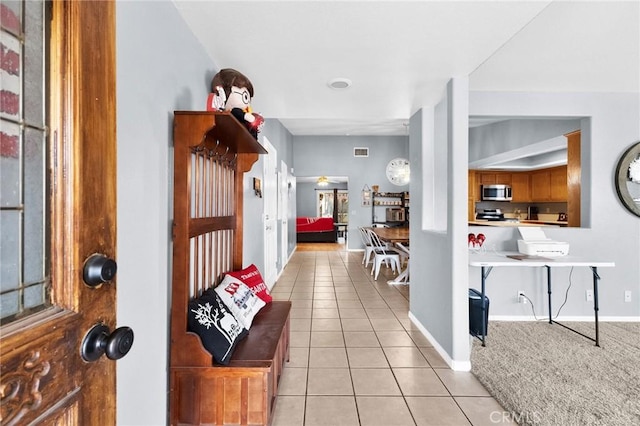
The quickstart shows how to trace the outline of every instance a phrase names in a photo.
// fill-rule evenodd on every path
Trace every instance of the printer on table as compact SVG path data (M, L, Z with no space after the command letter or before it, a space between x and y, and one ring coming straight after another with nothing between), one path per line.
M569 243L565 242L555 241L547 238L543 231L540 227L518 227L520 234L523 237L517 241L518 251L523 254L534 256L544 256L548 257L559 256L566 256L569 252Z

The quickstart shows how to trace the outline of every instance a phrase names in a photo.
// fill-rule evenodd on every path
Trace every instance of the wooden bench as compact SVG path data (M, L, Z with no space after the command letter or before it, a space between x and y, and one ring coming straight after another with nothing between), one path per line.
M236 347L228 366L213 364L211 368L197 368L173 369L171 378L173 394L179 395L180 400L174 402L178 412L172 413L173 419L172 424L241 425L266 425L270 424L276 399L279 380L285 361L289 361L289 340L290 333L289 316L292 302L286 301L273 301L260 310L254 319L248 335Z
M174 140L173 251L171 301L171 312L169 421L171 425L270 425L276 397L278 381L285 361L289 356L289 322L290 302L274 301L262 308L255 317L248 335L236 347L229 366L214 365L212 356L203 346L198 335L187 331L188 302L211 286L219 283L226 272L243 269L243 213L244 175L266 151L229 112L205 112L175 111L174 116Z

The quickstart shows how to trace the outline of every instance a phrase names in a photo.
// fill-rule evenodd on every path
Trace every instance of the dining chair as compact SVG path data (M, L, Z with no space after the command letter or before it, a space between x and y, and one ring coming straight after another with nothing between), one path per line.
M397 277L395 281L400 282L404 282L405 284L409 282L409 275L410 267L409 263L410 259L410 250L408 245L405 245L397 241L395 244L400 254L401 258L401 265L405 259L406 261L406 265L404 271Z
M365 248L364 256L362 262L365 266L365 268L368 268L369 263L371 260L371 254L375 251L371 241L368 231L363 227L359 227L361 238Z
M374 248L374 260L371 274L374 275L374 280L377 280L380 270L380 268L383 262L391 266L393 272L400 272L400 256L397 250L389 247L381 241L377 234L371 230L367 230L368 233Z

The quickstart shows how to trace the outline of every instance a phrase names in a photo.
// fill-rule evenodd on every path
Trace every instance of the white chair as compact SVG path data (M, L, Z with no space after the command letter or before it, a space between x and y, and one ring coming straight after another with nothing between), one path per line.
M374 251L374 247L373 247L367 230L363 227L359 227L361 238L365 248L365 253L362 262L365 266L365 268L368 268L368 265L371 259L371 255Z
M371 230L367 230L373 247L374 247L374 264L371 273L374 277L374 280L377 280L381 265L384 261L388 265L390 261L393 272L400 271L400 254L394 249L389 247L381 241L377 234Z
M403 261L406 259L406 266L404 270L394 281L400 283L408 284L409 280L409 275L410 267L409 263L410 257L410 252L409 247L404 245L400 242L395 243L398 250Z

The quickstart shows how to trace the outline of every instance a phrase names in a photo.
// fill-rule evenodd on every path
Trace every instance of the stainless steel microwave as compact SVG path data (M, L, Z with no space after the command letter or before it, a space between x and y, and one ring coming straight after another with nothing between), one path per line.
M495 184L491 185L481 185L481 197L483 201L512 201L512 191L511 186L502 184Z

